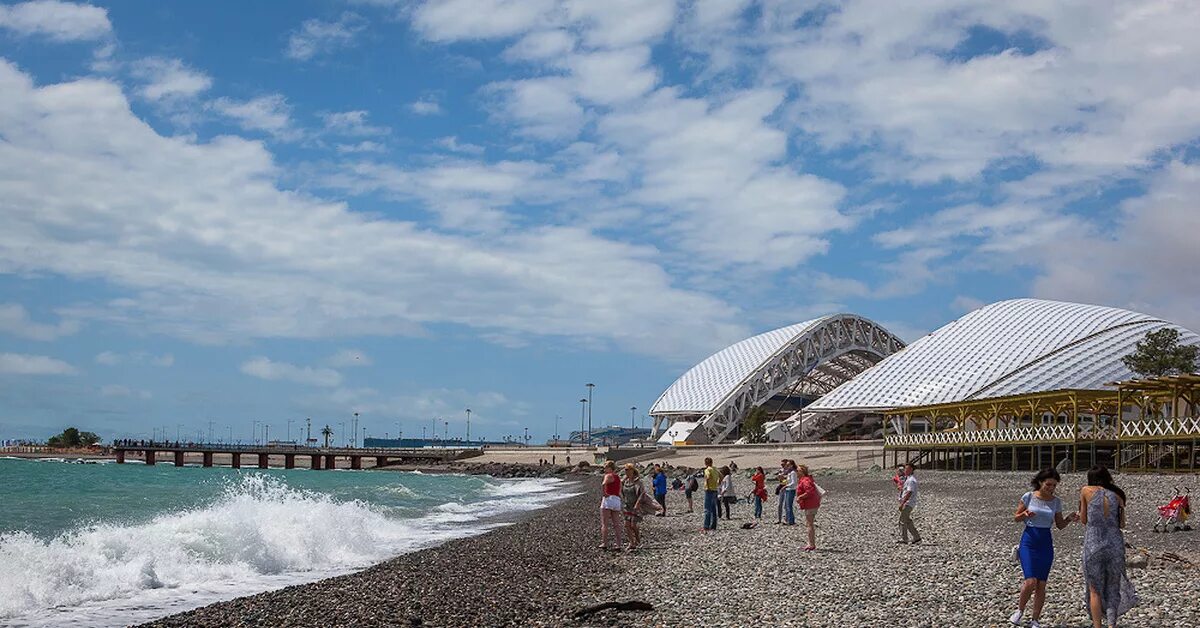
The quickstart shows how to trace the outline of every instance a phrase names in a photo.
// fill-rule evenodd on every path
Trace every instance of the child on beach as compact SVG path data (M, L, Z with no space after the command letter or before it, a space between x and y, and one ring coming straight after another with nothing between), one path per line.
M718 492L719 504L724 507L725 517L727 520L731 519L730 509L732 504L736 502L737 497L734 487L732 471L727 465L720 470L721 478L718 488Z
M797 505L804 514L807 529L808 545L802 549L806 551L815 551L815 518L821 502L821 496L806 464L801 464L795 469L798 475L797 492Z
M645 489L634 464L625 464L624 469L624 478L621 482L621 503L624 514L626 535L628 540L626 551L631 551L637 548L640 543L640 535L639 524L642 517L640 503L645 495Z
M762 519L762 505L769 498L765 488L765 473L762 467L758 466L751 478L754 484L753 492L754 498L754 515L756 519Z

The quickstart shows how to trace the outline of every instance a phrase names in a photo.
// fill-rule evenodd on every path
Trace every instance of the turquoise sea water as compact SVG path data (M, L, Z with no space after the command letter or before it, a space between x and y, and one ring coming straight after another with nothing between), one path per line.
M568 494L569 486L558 480L500 480L487 477L363 471L259 470L216 468L73 463L0 458L0 585L0 626L93 626L124 625L224 599L352 571L399 554L487 530L506 514L537 508Z

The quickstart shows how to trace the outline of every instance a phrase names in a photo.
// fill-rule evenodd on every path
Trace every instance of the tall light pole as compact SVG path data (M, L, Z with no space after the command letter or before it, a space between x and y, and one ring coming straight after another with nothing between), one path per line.
M359 412L355 411L353 414L354 418L353 422L352 437L352 441L351 446L356 448L357 444L357 438L358 422Z
M586 384L588 391L588 402L587 409L588 407L587 438L587 444L591 445L592 417L592 409L593 405L592 398L593 390L596 384L590 383Z
M635 416L635 412L637 408L635 405L630 408L631 414L631 429L636 429Z
M397 427L398 441L398 446L403 446L403 436L402 423L399 421L396 422Z
M448 429L449 423L447 419L445 422L444 420L444 440L448 442Z
M269 445L269 431L270 425L264 423L264 445Z
M252 438L253 444L257 445L259 441L258 440L258 425L259 421L256 420L252 420Z
M367 433L367 428L363 426L362 431L363 437L361 442L362 446L366 447L365 446L365 442Z
M232 433L233 431L232 429L232 425L227 425L228 433L228 443L231 444L233 443Z
M310 447L312 442L311 435L311 417L306 417L306 433L305 446Z
M585 419L586 409L588 401L587 398L580 398L581 408L581 419L580 442L582 446L585 442Z
M469 447L470 439L470 423L471 409L467 407L466 412L466 438L467 444Z
M555 428L553 438L556 443L559 439L559 422L562 416L556 415L555 420Z

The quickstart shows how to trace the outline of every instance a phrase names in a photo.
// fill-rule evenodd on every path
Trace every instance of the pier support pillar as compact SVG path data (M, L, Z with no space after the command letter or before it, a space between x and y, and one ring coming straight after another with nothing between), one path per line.
M285 454L285 469L295 469L295 454Z
M156 452L149 450L145 451L145 464L151 466L155 465L156 461Z
M383 456L376 456L375 467L380 467L387 466L388 462L387 457Z
M202 452L202 466L206 468L213 466L213 452Z
M231 454L231 468L236 469L241 469L240 457L240 453L235 452Z
M361 470L361 456L351 456L351 469L356 470Z
M258 467L261 469L265 469L269 468L269 454L264 453L260 453L258 456Z
M310 469L314 470L318 470L322 469L321 460L322 462L322 455L310 455Z
M185 459L183 451L175 451L174 454L174 466L179 467L184 466L184 461Z
M325 455L324 468L326 469L336 469L336 459L334 455Z
M119 464L125 464L125 458L126 454L125 450L116 450L116 462Z

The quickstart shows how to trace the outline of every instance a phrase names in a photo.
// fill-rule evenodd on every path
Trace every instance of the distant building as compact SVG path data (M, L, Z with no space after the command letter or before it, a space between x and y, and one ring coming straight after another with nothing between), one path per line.
M633 440L649 438L651 430L647 428L629 428L618 426L607 426L593 429L591 435L591 445L621 445ZM586 432L574 431L570 435L570 441L576 443L583 442Z

